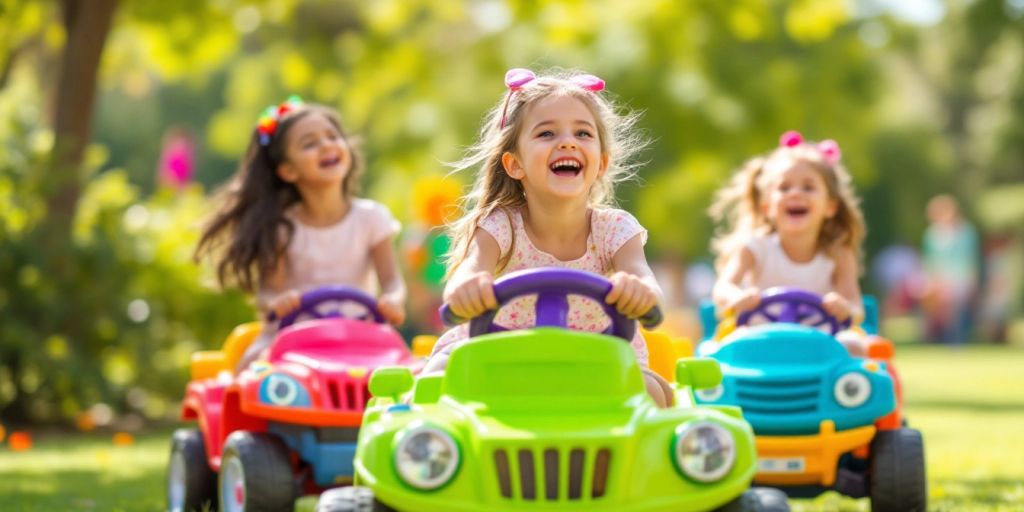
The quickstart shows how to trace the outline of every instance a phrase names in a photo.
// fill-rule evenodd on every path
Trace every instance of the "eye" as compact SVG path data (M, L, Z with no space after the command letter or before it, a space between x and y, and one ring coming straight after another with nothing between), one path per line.
M554 132L550 130L546 130L539 132L537 135L538 138L550 137L554 135Z
M586 138L592 137L592 135L590 131L586 130L581 130L577 131L576 136L581 137L588 137Z

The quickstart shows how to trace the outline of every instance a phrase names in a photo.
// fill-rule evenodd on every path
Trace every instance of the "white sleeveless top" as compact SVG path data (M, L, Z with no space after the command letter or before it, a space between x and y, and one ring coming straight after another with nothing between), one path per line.
M745 246L751 253L755 259L754 271L747 279L745 284L762 290L779 286L802 289L820 295L833 291L833 276L835 268L835 262L820 251L814 257L811 261L804 263L795 262L789 259L780 243L778 235L772 234L752 237L746 241Z

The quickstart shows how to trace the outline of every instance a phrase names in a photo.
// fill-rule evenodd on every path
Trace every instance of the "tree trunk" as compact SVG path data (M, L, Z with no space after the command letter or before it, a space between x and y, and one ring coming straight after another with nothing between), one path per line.
M88 143L100 61L118 0L61 0L63 24L66 32L66 41L59 66L53 114L54 145L44 191L48 214L32 236L42 248L41 271L61 294L60 300L66 307L58 308L56 304L50 304L29 313L32 323L38 327L43 339L52 334L60 334L73 341L85 339L85 323L78 317L76 304L83 300L76 288L73 247L71 228L82 184L81 164ZM19 386L27 357L23 354L17 354L2 363L9 368L17 389L12 402L3 407L3 418L13 422L31 420L30 397Z
M54 187L47 200L48 214L55 236L68 237L81 186L81 174L80 169L85 149L89 140L98 69L105 42L110 29L117 0L62 0L63 20L67 38L59 73L56 97L54 127L55 139L52 161L54 176Z

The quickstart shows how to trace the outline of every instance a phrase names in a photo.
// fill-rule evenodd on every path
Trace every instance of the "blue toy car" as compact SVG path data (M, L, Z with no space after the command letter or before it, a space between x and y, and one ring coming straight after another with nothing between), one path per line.
M756 433L759 461L755 483L780 487L792 496L809 497L831 489L852 497L870 496L873 511L899 511L926 510L926 489L923 441L919 431L905 427L899 382L891 362L893 344L867 331L868 358L853 358L835 336L844 326L825 312L819 296L798 290L776 288L764 291L759 308L739 316L734 325L748 327L702 341L696 353L719 360L724 375L721 387L696 392L697 399L706 404L739 405ZM872 302L867 302L868 329L875 330L878 316ZM705 332L715 332L714 312L704 308ZM747 326L756 317L763 317L770 322Z

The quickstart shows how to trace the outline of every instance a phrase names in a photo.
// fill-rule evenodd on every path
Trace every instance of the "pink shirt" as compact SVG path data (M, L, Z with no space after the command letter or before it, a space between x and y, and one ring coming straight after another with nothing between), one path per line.
M374 295L377 291L376 275L372 259L372 248L394 236L401 226L384 205L368 199L354 198L348 213L337 224L321 227L310 226L298 221L292 209L285 213L294 225L294 231L287 251L284 289L296 289L302 292L325 286L336 285L346 285L356 287Z
M606 276L613 274L612 258L623 245L636 236L641 236L641 243L646 243L647 232L632 215L622 209L596 208L590 210L591 227L585 254L575 260L563 261L535 247L526 233L521 214L518 210L512 211L500 210L493 213L480 222L478 226L497 240L502 256L511 250L512 254L508 264L495 277L523 269L543 267L559 267L583 270ZM610 323L600 306L587 299L572 295L570 299L569 328L594 332L602 332ZM528 328L533 327L535 296L517 298L499 311L494 321L498 324L510 328ZM463 324L447 331L438 341L434 350L435 354L447 346L465 340L468 336L468 324ZM638 329L631 343L642 366L647 366L648 356L646 345Z

